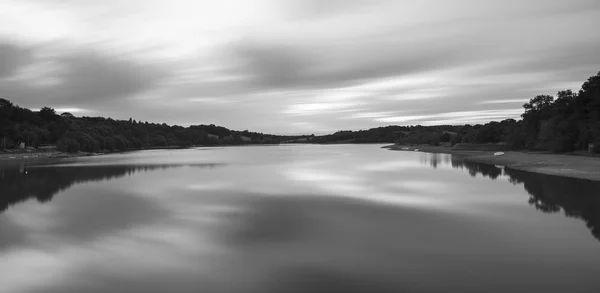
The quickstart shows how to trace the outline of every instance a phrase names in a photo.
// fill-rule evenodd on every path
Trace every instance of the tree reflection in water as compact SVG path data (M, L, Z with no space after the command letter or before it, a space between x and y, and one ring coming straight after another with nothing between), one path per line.
M221 164L204 164L182 165L167 164L153 165L113 165L79 166L36 166L30 167L23 164L17 165L0 165L0 189L2 193L0 196L0 213L6 211L9 207L24 201L34 198L43 203L50 201L56 194L69 188L76 184L91 182L97 182L109 180L133 174L137 172L144 172L170 168L188 166L192 167L213 168Z
M600 182L559 176L541 174L508 168L501 168L493 165L467 161L459 157L455 156L451 158L451 167L459 169L466 169L470 175L474 177L479 174L490 179L494 180L502 176L507 176L510 182L516 185L523 184L525 189L530 195L528 202L538 210L547 213L558 213L563 209L565 216L576 218L583 220L596 239L600 240ZM430 160L429 164L435 168L450 155L442 155L437 154L426 157Z
M505 173L513 184L524 184L525 190L530 194L529 203L541 211L548 213L554 213L558 212L562 209L567 217L579 218L583 220L596 239L600 240L600 182L566 177L539 174L535 173L506 168Z
M466 169L473 178L478 174L479 174L490 179L495 180L503 174L503 169L490 164L483 164L464 160L460 158L452 158L451 163L452 167L459 169Z

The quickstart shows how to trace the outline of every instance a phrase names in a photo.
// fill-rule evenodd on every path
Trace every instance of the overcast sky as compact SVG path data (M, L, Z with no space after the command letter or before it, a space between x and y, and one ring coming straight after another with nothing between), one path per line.
M343 129L361 129L392 124L415 125L478 123L519 116L522 104L536 94L553 94L562 89L578 90L584 80L600 71L600 0L451 0L189 0L0 0L0 96L24 107L37 108L48 106L80 116L100 116L184 125L213 123L235 129L277 133L323 133Z

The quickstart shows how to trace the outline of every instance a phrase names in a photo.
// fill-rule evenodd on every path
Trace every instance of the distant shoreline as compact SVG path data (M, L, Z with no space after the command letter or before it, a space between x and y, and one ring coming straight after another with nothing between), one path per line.
M89 153L85 152L73 153L66 153L55 151L49 151L47 152L33 152L27 153L29 152L17 153L0 153L0 161L7 161L12 160L16 161L21 160L36 159L59 158L69 158L76 157L95 156L102 155L105 153Z
M526 171L544 174L576 178L589 180L600 181L600 158L535 152L506 152L501 156L494 156L494 152L490 151L476 151L454 150L449 147L421 146L390 145L382 147L394 151L415 151L416 148L419 152L436 153L442 153L460 156L469 161L488 164L499 165L518 170Z
M276 146L281 144L247 144L243 145L205 145L183 146L173 146L155 147L140 149L130 149L118 151L111 151L99 153L87 152L70 153L55 151L43 151L21 152L0 152L0 162L11 161L19 161L35 159L50 159L73 158L80 157L99 156L109 154L116 154L140 151L146 151L183 149L202 148L238 147L242 146L246 147L253 146Z

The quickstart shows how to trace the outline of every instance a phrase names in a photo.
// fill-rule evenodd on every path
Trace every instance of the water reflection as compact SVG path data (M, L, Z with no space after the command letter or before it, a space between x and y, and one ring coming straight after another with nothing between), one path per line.
M3 281L2 292L64 293L71 292L465 292L531 292L566 292L582 284L598 287L598 246L580 222L538 213L525 203L526 193L521 187L509 183L511 176L491 166L453 160L451 156L435 155L433 164L416 153L385 152L371 146L352 146L310 147L226 148L212 152L183 153L179 159L163 152L115 162L101 157L92 165L5 168L0 192L11 191L12 205L47 190L54 198L51 204L42 205L32 202L15 206L0 215L0 277ZM193 162L223 162L226 157L227 168L204 169L219 166L213 164L195 165L203 169L174 167ZM527 175L513 174L513 184L533 181ZM498 180L473 180L460 169ZM566 205L560 199L555 206ZM348 157L331 154L348 153Z
M558 212L562 209L567 217L570 217L582 219L595 237L600 241L600 196L600 182L588 180L540 174L512 169L506 168L505 173L513 184L524 184L524 188L530 194L529 204L533 205L536 209L548 213L554 213Z
M448 164L452 160L452 156L447 154L431 153L420 153L420 162L424 164L429 164L432 168L436 168L443 163Z
M367 277L363 274L357 274L342 270L328 269L321 267L298 266L298 267L285 268L279 271L273 276L274 284L270 285L267 292L281 292L294 293L298 292L329 293L348 293L371 292L379 292L383 293L390 292L406 292L402 284L387 284L391 281L384 278Z
M50 201L57 193L68 189L74 185L89 182L95 182L104 181L135 174L137 172L144 172L186 166L204 168L213 168L221 165L219 164L195 164L191 165L169 164L145 165L97 165L75 166L29 166L22 163L18 165L0 165L0 190L2 190L2 196L0 196L0 213L4 212L11 206L34 198L43 203Z
M453 168L462 169L466 169L472 177L474 177L479 174L490 179L495 180L503 174L503 169L491 164L483 164L464 160L460 158L454 158L450 161Z
M467 170L472 177L479 175L494 180L501 177L506 177L513 185L522 184L530 196L528 203L540 211L547 213L557 213L562 210L566 216L583 220L596 239L600 240L600 199L599 195L600 189L600 182L552 175L548 175L507 168L503 168L493 165L467 161L462 158L445 154L424 154L421 158L421 162L426 162L436 169L442 163L448 164L448 160L453 168Z

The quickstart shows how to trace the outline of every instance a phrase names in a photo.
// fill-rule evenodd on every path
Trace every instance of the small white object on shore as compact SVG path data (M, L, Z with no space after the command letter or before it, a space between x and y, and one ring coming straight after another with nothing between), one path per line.
M419 151L419 149L414 149L414 151Z
M506 154L503 152L497 152L493 154L495 155L493 156L502 156Z

